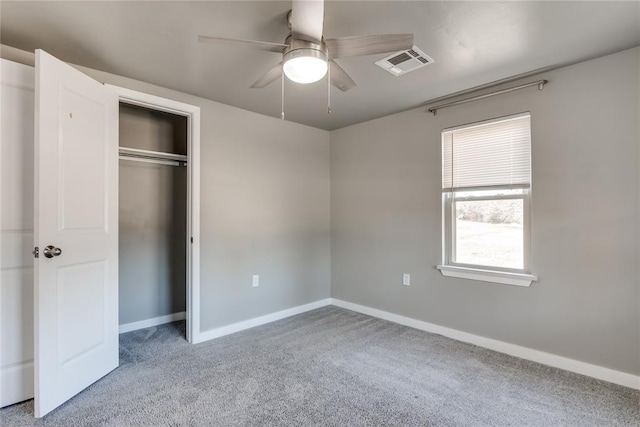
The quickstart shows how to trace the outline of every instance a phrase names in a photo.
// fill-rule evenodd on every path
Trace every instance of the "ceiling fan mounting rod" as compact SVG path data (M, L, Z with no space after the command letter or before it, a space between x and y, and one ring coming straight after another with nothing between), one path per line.
M287 22L287 26L290 31L292 28L291 19L292 9L290 9L287 13L286 18Z

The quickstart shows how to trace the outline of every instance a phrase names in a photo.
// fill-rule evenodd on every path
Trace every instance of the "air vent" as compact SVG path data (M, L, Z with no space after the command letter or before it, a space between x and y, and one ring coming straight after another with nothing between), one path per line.
M396 52L385 58L375 62L375 64L395 76L399 76L425 66L434 62L433 59L428 56L414 45L413 48L405 51Z

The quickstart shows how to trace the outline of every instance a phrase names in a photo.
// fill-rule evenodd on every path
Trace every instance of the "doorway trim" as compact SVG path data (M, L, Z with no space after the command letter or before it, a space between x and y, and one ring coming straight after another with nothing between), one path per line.
M186 338L188 342L194 344L200 342L200 239L200 107L161 97L104 83L118 94L120 102L145 108L179 115L187 118L187 182L187 240L186 317Z

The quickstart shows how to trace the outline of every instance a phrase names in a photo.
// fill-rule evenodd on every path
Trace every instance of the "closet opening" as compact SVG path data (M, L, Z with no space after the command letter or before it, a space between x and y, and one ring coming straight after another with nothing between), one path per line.
M185 319L184 338L191 343L200 343L199 318L199 169L200 113L199 107L114 86L107 85L118 93L119 100L119 330L123 333Z
M186 117L120 102L119 120L119 322L123 330L145 326L152 326L186 319L187 217L187 121Z

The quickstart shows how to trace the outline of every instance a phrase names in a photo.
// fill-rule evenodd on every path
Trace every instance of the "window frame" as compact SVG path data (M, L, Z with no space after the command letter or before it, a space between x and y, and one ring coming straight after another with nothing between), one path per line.
M443 264L448 266L516 273L527 274L530 272L531 219L530 206L531 192L529 188L524 188L516 186L502 186L498 187L481 187L464 190L465 192L495 190L511 190L519 187L523 190L521 194L500 194L492 195L455 197L455 191L443 191ZM455 225L457 221L455 213L455 203L465 201L485 201L488 200L523 200L523 269L518 269L498 266L479 264L471 264L454 261L454 256L456 248L456 229Z
M436 267L445 276L520 286L530 286L532 281L537 281L537 277L531 274L531 240L532 228L531 213L532 184L527 185L516 184L510 185L485 186L442 189L442 264ZM512 200L518 199L523 201L523 268L519 269L479 264L460 263L453 261L455 252L456 238L456 231L455 202L462 201L501 200ZM448 128L441 131L441 150L442 150L445 132L487 124L528 114L531 118L531 112L519 113ZM512 190L521 188L522 194L469 195L455 198L455 194L463 192ZM444 172L444 162L440 165Z

